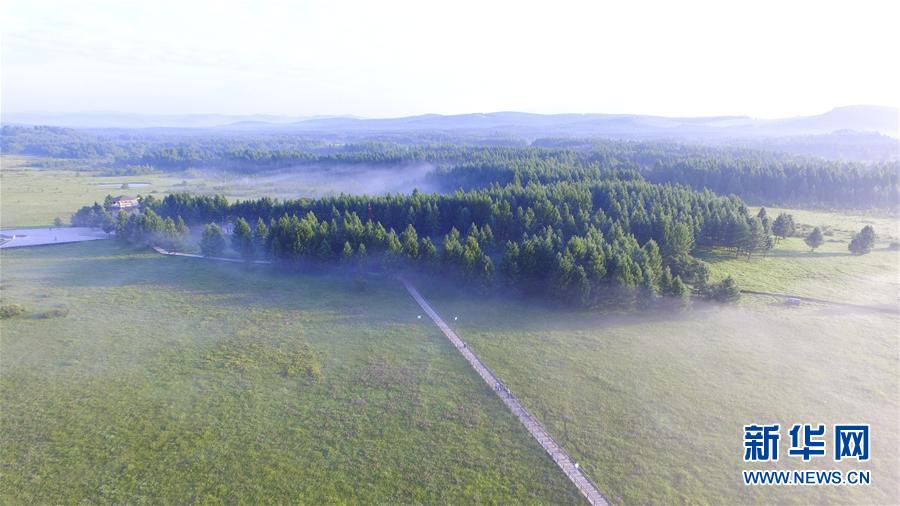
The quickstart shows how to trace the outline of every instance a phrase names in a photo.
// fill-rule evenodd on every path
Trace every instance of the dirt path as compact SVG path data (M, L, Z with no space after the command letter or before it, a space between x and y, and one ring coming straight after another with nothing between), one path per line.
M771 296L786 299L796 299L800 301L804 301L832 305L841 306L850 308L893 313L900 312L900 308L896 305L886 304L882 305L870 304L858 304L822 299L812 297L772 292L752 290L741 290L741 293L747 294Z
M407 280L401 280L410 294L467 361L518 418L563 472L578 489L590 504L608 506L607 502L593 482L579 469L574 461L502 383L480 360L445 322L441 318L415 288Z
M153 249L160 254L168 256L173 256L195 258L217 261L236 263L267 264L271 264L271 261L263 260L253 260L249 261L240 259L221 257L212 257L194 254L181 253L168 251L154 246Z

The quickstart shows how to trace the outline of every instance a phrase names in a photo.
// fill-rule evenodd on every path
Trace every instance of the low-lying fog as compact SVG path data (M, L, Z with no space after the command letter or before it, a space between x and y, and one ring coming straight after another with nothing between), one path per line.
M237 195L243 198L266 196L281 199L304 197L318 197L341 194L355 194L382 195L390 193L408 193L416 189L426 193L437 192L441 190L428 176L435 167L430 164L387 167L374 167L357 165L317 167L313 166L302 166L244 175L232 172L210 171L199 172L198 176L207 181L208 189L231 195Z

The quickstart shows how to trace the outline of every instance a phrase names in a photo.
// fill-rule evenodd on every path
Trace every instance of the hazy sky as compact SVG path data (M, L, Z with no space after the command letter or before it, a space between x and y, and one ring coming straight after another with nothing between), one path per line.
M745 114L764 117L817 113L842 104L900 104L900 35L898 1L624 1L389 1L194 1L2 0L2 107L5 112L58 112L117 111L151 113L261 113L291 115L348 114L375 116L515 110L534 112L612 112L681 115Z

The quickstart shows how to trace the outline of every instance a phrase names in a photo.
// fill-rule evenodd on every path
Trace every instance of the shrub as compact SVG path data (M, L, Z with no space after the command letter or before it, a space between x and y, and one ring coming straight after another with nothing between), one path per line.
M896 242L896 241L890 243L888 249L892 251L896 251L900 250L900 242Z
M19 315L25 312L25 307L19 304L11 304L7 305L3 305L0 309L0 319L6 319L14 317Z
M723 280L708 286L705 293L707 298L720 302L730 302L737 301L740 297L740 289L730 275Z
M68 308L62 307L55 307L57 308L52 308L44 312L39 315L40 318L48 319L53 318L61 318L66 317L69 313Z

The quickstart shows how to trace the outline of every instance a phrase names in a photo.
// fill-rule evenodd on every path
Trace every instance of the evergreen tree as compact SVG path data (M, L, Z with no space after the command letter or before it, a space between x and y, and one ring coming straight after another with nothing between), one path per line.
M401 242L403 252L410 258L415 259L419 257L419 245L418 236L414 227L410 222L400 236L400 244Z
M235 223L231 240L232 249L240 254L242 258L248 261L253 259L255 252L254 240L252 232L248 223L242 218L238 218Z
M679 223L668 229L666 235L665 241L666 247L665 249L667 258L672 258L682 256L689 256L694 244L694 239L690 229L685 223Z
M792 215L785 213L780 213L775 220L772 227L772 231L777 238L783 239L794 235L795 231L795 226Z
M860 255L869 253L874 248L876 236L874 229L871 225L865 225L852 239L847 248L855 255Z
M353 258L353 253L354 255L353 249L349 241L345 241L342 251L342 260L346 262Z
M500 268L501 271L508 280L514 283L519 281L521 272L520 273L519 260L519 247L517 243L511 241L507 241L505 251L501 261Z
M822 231L819 227L815 227L807 236L804 240L807 246L811 247L811 251L813 251L824 243L824 239Z
M268 236L268 228L262 218L260 217L257 221L253 234L253 242L257 254L262 255L266 250L266 244Z
M482 252L477 240L476 236L470 234L467 238L463 254L463 269L466 274L473 276L479 272L479 267L482 262Z
M420 258L426 263L434 263L437 259L437 251L436 247L432 241L429 237L424 237L421 241L421 247L419 248Z
M761 207L756 216L762 225L767 235L770 231L770 222L765 207Z
M204 256L219 256L224 252L226 245L226 241L222 230L216 223L210 223L204 227L200 243L201 251Z

